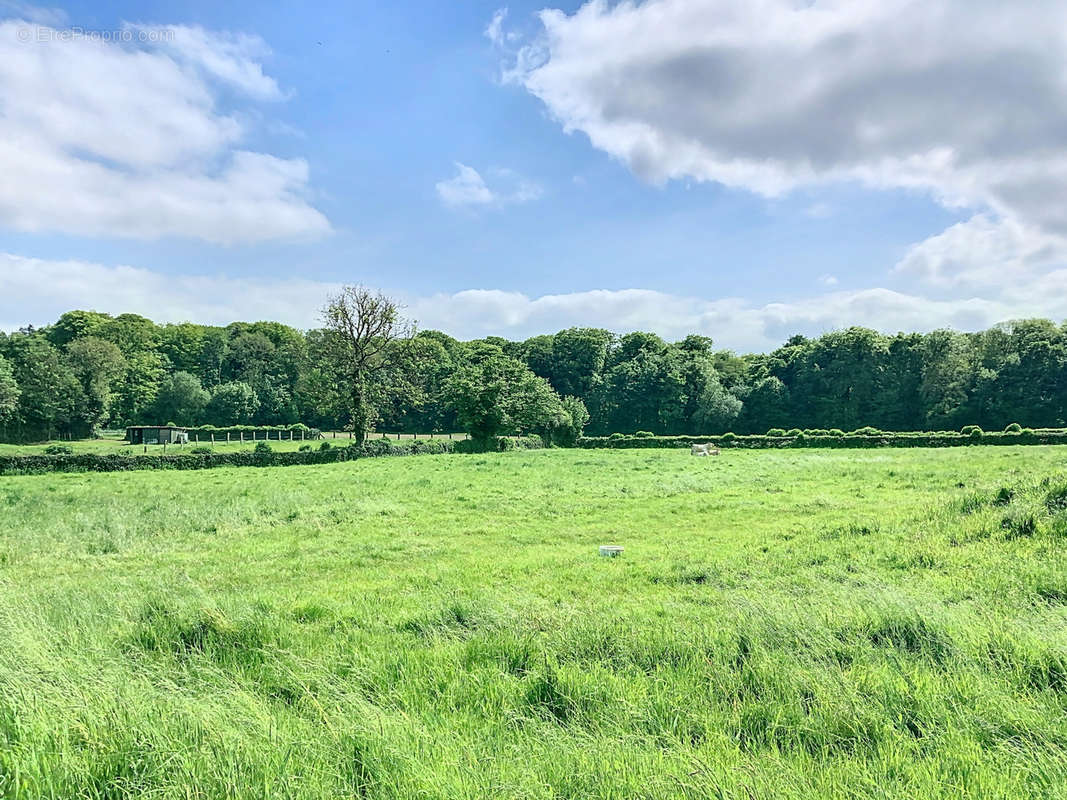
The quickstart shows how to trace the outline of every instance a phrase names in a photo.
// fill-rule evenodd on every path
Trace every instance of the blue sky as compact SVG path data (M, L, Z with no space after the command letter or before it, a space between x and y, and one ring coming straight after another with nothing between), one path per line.
M577 324L654 329L672 338L696 329L737 350L766 349L788 336L865 323L885 330L980 326L1029 315L1066 315L1062 214L1043 200L1063 187L1064 59L1025 34L1055 29L1063 10L1039 1L1007 32L997 3L872 3L705 0L649 0L629 5L564 3L539 16L542 4L318 3L72 3L53 9L0 1L0 133L10 144L0 155L10 185L0 189L0 327L46 323L71 306L139 312L164 321L274 317L308 328L328 290L340 283L363 283L398 294L422 324L462 336L525 336ZM859 44L843 58L831 43L843 30ZM945 48L936 25L948 25L959 42ZM172 302L159 303L160 286L171 286ZM923 35L939 47L922 58ZM902 55L897 40L915 43L915 52ZM995 130L1004 115L1014 120L1010 131Z

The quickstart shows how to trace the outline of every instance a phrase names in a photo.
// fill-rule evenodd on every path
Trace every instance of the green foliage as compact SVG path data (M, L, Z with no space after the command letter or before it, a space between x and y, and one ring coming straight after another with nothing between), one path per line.
M572 447L576 445L578 439L583 435L585 428L589 421L590 415L584 403L577 397L567 396L562 399L563 417L560 424L549 431L549 439L552 445L564 447Z
M492 345L480 345L472 348L449 382L448 393L460 424L476 440L486 443L504 435L536 432L550 438L552 431L572 427L573 423L560 399L545 379L539 377L523 364Z
M309 452L313 449L311 444L306 443L299 446L298 451L301 452Z
M73 373L81 384L82 393L77 414L91 431L107 420L121 380L125 375L127 367L126 360L116 345L103 339L89 336L72 341L67 347L67 356L72 366Z
M769 437L783 437L787 435L785 430L781 428L772 428L768 430L766 435Z
M804 433L801 429L797 428L793 428L786 432L785 436L791 437L795 437L800 436Z
M8 361L0 354L0 426L4 426L15 418L19 407L19 400L21 393L14 375L14 370Z
M60 455L69 455L74 452L72 447L65 445L53 444L46 447L44 451L47 455L51 455L55 456Z
M265 441L257 442L254 448L254 452L258 454L269 454L273 452L273 450L269 444Z
M652 432L648 431L637 431L632 435L637 438L650 438L656 435Z
M154 409L155 419L169 418L181 426L191 426L200 420L211 398L210 394L202 388L200 380L191 373L179 371L171 374L163 381L156 398Z
M260 404L258 395L249 384L241 382L229 382L215 387L207 404L206 414L213 424L223 426L231 426L249 422L254 416Z
M213 449L208 446L193 446L188 452L195 455L205 455L213 453Z
M968 436L974 435L976 433L980 436L982 433L982 428L976 425L967 425L962 428L961 431L962 434Z
M741 356L715 348L710 338L692 335L672 344L651 333L636 332L620 337L601 329L575 328L514 343L498 337L465 344L433 330L410 337L411 328L393 315L397 337L366 335L354 350L338 325L305 333L275 322L234 323L223 328L192 324L158 325L139 315L71 311L43 330L28 329L0 338L0 437L8 441L44 440L58 435L84 437L95 427L121 427L172 419L183 425L287 425L302 420L321 429L346 430L358 405L357 441L369 427L425 433L461 430L452 394L453 379L481 348L489 347L523 364L555 394L583 404L559 407L549 394L535 392L528 416L537 418L530 425L501 427L495 434L535 431L551 444L566 446L581 435L648 430L669 435L753 434L770 428L799 430L814 438L835 430L885 431L958 430L965 424L1026 437L1067 418L1067 328L1044 320L1019 320L976 333L945 331L887 336L859 327L811 338L796 335L771 353Z

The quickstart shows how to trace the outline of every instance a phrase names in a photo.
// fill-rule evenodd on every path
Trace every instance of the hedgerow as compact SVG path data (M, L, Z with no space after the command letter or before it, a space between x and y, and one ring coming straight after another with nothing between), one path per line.
M479 453L503 451L540 449L544 448L544 440L538 434L530 434L525 436L515 437L495 437L485 440L468 439L455 442L454 452L461 453Z
M218 440L224 440L228 436L239 439L242 435L247 438L281 440L296 439L316 439L321 435L321 431L301 423L285 426L261 426L239 425L223 427L209 425L187 428L190 441L195 441L198 436L201 442L209 441L212 435Z
M455 442L440 439L396 441L375 439L366 441L363 445L291 452L279 452L261 449L226 453L188 453L161 455L128 455L88 453L57 455L28 455L0 456L0 475L49 473L54 472L118 472L142 470L195 470L233 466L269 467L276 466L298 466L335 463L369 457L397 456L452 453Z
M1018 432L1005 432L999 433L972 431L966 434L960 432L842 433L836 430L812 435L798 430L784 436L764 435L739 436L730 433L716 436L669 436L641 437L635 436L581 437L577 443L578 447L590 449L607 448L685 448L695 444L710 444L722 448L757 449L784 448L851 448L856 449L886 447L949 447L979 445L1030 445L1067 444L1067 429L1034 431L1025 429Z

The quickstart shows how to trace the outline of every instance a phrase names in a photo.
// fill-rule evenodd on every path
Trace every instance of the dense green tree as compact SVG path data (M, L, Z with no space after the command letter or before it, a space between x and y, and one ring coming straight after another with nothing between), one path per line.
M519 360L507 355L496 345L479 343L471 346L449 381L448 392L460 425L478 442L486 446L497 436L512 434L535 433L550 437L552 431L564 426L569 421L560 398L545 379L535 374Z
M570 328L559 332L553 337L551 374L547 376L555 389L562 395L576 396L587 402L603 373L609 352L615 341L614 335L604 329L586 328Z
M19 400L21 393L14 375L14 371L11 364L0 354L0 428L5 428L15 418L19 405Z
M942 429L957 428L966 422L962 414L967 401L973 377L970 361L970 347L966 336L949 330L939 330L924 336L922 378L920 388L924 417L919 427L925 429Z
M198 372L203 354L205 340L210 329L205 326L187 323L165 325L159 331L159 347L161 354L165 357L169 369L194 374Z
M781 428L788 429L792 427L792 406L789 389L782 380L774 376L766 376L756 382L745 396L738 427L740 432L762 434L771 428Z
M564 415L558 426L550 431L550 443L562 447L572 447L583 434L586 426L590 419L590 415L583 401L579 398L571 396L562 398L562 404Z
M592 415L595 426L601 433L647 430L656 433L676 432L685 422L686 384L681 353L654 334L638 332L621 337L618 348L609 354L606 372L593 399Z
M226 426L251 423L259 407L259 400L253 388L246 383L238 382L229 382L213 388L206 410L206 414L210 423L219 426Z
M196 372L201 381L202 385L210 389L223 382L223 374L229 352L229 335L224 329L210 328L205 333L201 346L198 368Z
M92 431L107 421L109 417L117 383L125 375L126 361L118 347L111 342L94 336L85 336L69 343L66 350L67 359L73 373L80 383L82 392L78 408L79 417Z
M77 413L82 391L81 386L61 352L50 344L45 337L35 331L28 330L9 337L7 345L7 355L12 362L14 376L20 392L19 403L14 424L20 438L52 438L57 435L88 435L87 426L80 425Z
M854 327L843 331L833 332L806 343L793 362L792 397L799 402L794 425L798 427L825 428L838 427L850 430L878 422L883 400L884 378L888 352L888 343L885 337L872 330Z
M211 396L201 385L200 380L189 372L180 371L171 374L164 380L157 395L154 412L156 421L160 423L172 422L182 426L194 426L202 421Z
M689 429L694 432L711 433L723 433L731 430L742 409L742 401L725 389L714 372L704 384L696 401L696 406Z
M56 323L48 328L46 335L50 343L59 348L64 348L72 342L80 338L88 336L99 336L104 325L111 320L111 316L100 312L75 310L63 314Z

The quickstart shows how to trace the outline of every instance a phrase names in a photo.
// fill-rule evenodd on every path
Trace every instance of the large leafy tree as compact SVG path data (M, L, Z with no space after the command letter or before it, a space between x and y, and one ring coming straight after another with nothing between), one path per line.
M485 446L501 435L535 433L550 436L552 431L569 421L560 398L545 379L535 374L519 360L507 355L495 345L481 343L471 346L449 382L448 392L460 425L478 442Z
M596 394L593 415L600 432L632 432L644 429L658 434L672 431L685 423L685 379L682 354L677 348L668 345L658 336L648 333L632 333L622 337L618 348L609 355L607 370Z
M607 330L592 328L575 328L559 331L552 339L552 366L549 378L554 388L562 395L576 396L587 402L602 376L611 349L615 341L615 336Z
M920 391L925 418L918 427L926 429L958 428L964 421L963 415L973 381L974 373L971 364L971 353L966 336L949 330L939 330L926 335L923 344L923 364Z
M85 336L99 336L102 329L112 318L108 314L92 311L74 310L63 314L54 324L47 329L46 336L50 343L59 348L64 348L72 342Z
M182 426L190 426L201 422L206 407L211 398L210 394L203 389L198 378L191 373L180 371L170 375L163 381L156 399L155 412L156 420L160 422L173 422Z
M126 360L126 371L117 387L112 413L116 419L135 424L142 421L150 412L163 379L167 373L167 361L160 349L160 329L150 320L137 314L122 314L105 322L98 330L97 336L116 345Z
M39 332L28 330L12 336L8 341L8 353L13 364L14 377L20 392L16 423L23 438L51 438L57 434L83 434L89 432L78 424L77 412L82 392L82 387L60 351L54 347Z
M117 383L125 375L126 361L118 347L111 342L92 336L87 336L73 341L67 346L66 356L72 372L81 384L82 396L79 405L79 415L90 430L104 423L109 417Z
M205 326L187 323L165 325L159 331L159 350L166 360L170 369L190 373L197 373L203 354L205 340L210 329Z
M259 400L254 389L248 384L241 382L230 382L214 387L206 409L206 413L211 423L220 426L250 423L259 408Z
M347 286L329 299L323 314L325 326L334 335L328 340L332 347L329 351L335 369L347 379L347 396L350 419L355 441L362 444L378 418L374 398L389 394L392 388L389 384L400 351L398 345L414 335L414 324L402 316L399 305L383 294L358 286Z

